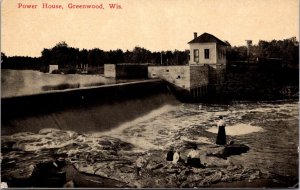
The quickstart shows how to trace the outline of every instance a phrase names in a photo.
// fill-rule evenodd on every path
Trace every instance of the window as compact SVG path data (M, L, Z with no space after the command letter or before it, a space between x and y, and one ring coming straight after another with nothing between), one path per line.
M199 49L194 49L194 62L198 63L199 61Z
M222 59L224 57L223 54L223 49L220 49L220 58Z
M219 59L223 59L224 57L224 53L223 49L219 49Z
M204 55L205 59L209 59L209 49L204 49Z

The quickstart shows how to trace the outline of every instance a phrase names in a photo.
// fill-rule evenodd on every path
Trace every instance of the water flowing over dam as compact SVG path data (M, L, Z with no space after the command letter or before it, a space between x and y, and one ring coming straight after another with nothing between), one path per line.
M65 130L70 130L78 132L89 132L102 131L114 128L127 121L133 120L153 110L161 107L165 105L173 105L178 103L175 97L169 91L166 85L160 80L151 80L147 81L135 82L77 89L72 89L61 91L56 91L31 95L6 98L2 98L2 135L6 135L18 132L26 132L24 131L36 132L44 128L55 128Z

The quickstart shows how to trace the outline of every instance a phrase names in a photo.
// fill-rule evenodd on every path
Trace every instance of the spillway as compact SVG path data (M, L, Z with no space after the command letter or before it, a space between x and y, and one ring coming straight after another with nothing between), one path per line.
M112 129L123 123L144 115L165 105L175 105L179 103L162 80L149 80L142 81L109 85L94 87L89 87L77 89L71 89L60 91L56 91L16 97L2 98L1 102L2 110L2 135L8 135L19 132L37 132L41 129L46 128L55 128L63 130L70 130L78 132L98 132Z

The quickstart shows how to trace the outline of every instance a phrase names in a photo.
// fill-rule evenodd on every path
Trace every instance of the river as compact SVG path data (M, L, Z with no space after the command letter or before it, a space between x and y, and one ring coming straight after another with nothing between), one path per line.
M283 183L288 187L298 178L299 113L298 102L294 101L275 101L271 102L234 102L228 105L212 104L192 104L180 103L176 105L165 105L143 116L122 124L113 130L95 133L78 133L74 131L63 131L56 129L42 129L39 133L25 132L1 137L2 151L2 180L9 180L11 176L20 176L22 168L54 158L54 155L62 155L74 165L77 170L82 172L106 177L124 182L131 187L203 187L215 182L222 182L229 183L233 181L245 180L250 184L252 179L265 178L271 180L275 183ZM226 123L227 141L232 140L237 144L245 144L251 149L247 152L239 155L234 155L225 159L207 157L206 154L219 147L214 146L217 129L216 124L219 114L224 117ZM201 161L208 164L206 169L189 169L194 174L186 174L186 168L179 166L172 166L164 160L164 156L171 147L179 150L184 159L192 144L197 144L201 154ZM158 165L162 167L151 171L152 166L146 167L150 170L145 173L144 179L135 177L135 168L136 160L141 156L149 160L149 165ZM291 179L291 183L285 183L286 179ZM187 179L184 175L194 176ZM267 184L261 184L256 187L262 187ZM177 174L171 172L179 170Z

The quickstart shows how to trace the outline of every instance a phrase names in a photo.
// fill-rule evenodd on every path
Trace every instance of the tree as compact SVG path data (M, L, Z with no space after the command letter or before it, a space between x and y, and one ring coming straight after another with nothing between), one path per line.
M7 56L2 52L1 53L1 63L5 62L7 60Z
M144 48L142 48L138 46L137 46L133 49L132 54L131 61L134 63L148 63L146 62L150 59L150 55L152 53L148 50Z

